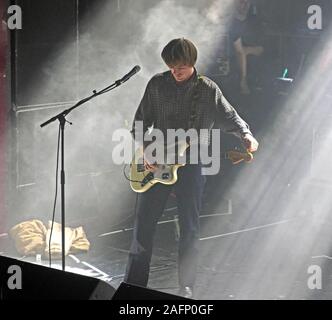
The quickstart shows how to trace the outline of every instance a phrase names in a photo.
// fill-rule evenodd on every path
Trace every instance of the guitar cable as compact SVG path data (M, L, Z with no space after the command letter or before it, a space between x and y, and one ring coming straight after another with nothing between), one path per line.
M125 171L128 165L129 164L125 164L123 168L123 172L124 176L128 181L132 182L136 182L141 183L141 181L132 180L127 176ZM135 202L134 209L134 217L136 217L137 209L138 198L139 194L136 192ZM129 217L130 218L132 215L129 216Z
M131 182L134 182L141 183L141 181L135 180L130 179L126 174L126 169L128 165L129 164L125 164L123 168L123 174L126 179Z

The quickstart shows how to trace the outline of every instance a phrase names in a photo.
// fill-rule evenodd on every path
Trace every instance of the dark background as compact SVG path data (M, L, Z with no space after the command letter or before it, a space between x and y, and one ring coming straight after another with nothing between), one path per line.
M86 67L92 59L98 60L98 56L87 55L89 44L80 40L81 33L86 32L94 33L94 9L107 1L71 0L50 1L40 0L24 0L15 2L22 7L24 29L11 33L12 71L11 137L10 168L10 214L9 225L34 217L45 219L50 219L54 193L54 181L49 178L55 170L56 125L42 130L38 126L44 121L64 108L70 106L81 97L87 94L82 85L90 73L97 73L101 70L90 70ZM282 88L275 82L275 78L282 75L284 68L288 68L290 77L300 78L310 64L311 50L322 42L331 16L331 1L306 1L302 0L290 1L271 0L267 1L254 1L258 11L252 11L259 21L264 31L260 36L266 49L263 67L256 69L257 79L265 84L263 93L250 99L242 100L237 94L234 73L226 75L211 71L208 75L220 84L227 95L232 97L232 102L237 105L240 112L257 132L264 128L264 119L272 118L277 111L277 107L284 98L278 94ZM134 208L135 196L128 192L128 185L123 177L121 168L110 165L109 158L111 154L112 144L107 136L99 140L84 141L79 155L68 156L67 200L68 223L73 225L82 224L91 232L96 233L118 227L123 222L130 225ZM219 176L209 178L206 194L206 206L214 206L214 198L220 198L219 191L227 187L227 181L236 177L236 172L229 164L225 163L223 172ZM307 28L307 9L309 4L319 4L323 10L323 31L312 31ZM111 1L110 22L123 21L133 4L132 0ZM128 30L121 30L121 38L115 30L109 30L112 35L112 46L118 47L126 37L131 40L130 28L135 28L137 21L127 19ZM62 50L66 43L66 52L63 58L67 66L60 73L55 62L63 54ZM131 110L116 110L121 120L125 119L130 123L133 116ZM50 80L54 87L41 88L38 95L31 95L34 86L38 86ZM236 144L233 137L223 137L223 150ZM280 188L286 186L292 178L280 172ZM80 125L85 126L82 120L70 133L76 138L80 137ZM236 195L237 205L241 207L245 202L244 196ZM114 109L104 108L105 116L114 116ZM150 5L149 1L142 1L141 14ZM210 62L212 71L217 69L218 60ZM308 159L303 164L303 171L308 170L310 164ZM64 79L71 79L71 85L62 85ZM108 152L102 157L103 149L109 143ZM84 116L90 116L86 109L81 109ZM97 122L93 130L105 125ZM52 166L43 165L52 158ZM48 196L38 197L47 190ZM101 26L107 31L108 25Z

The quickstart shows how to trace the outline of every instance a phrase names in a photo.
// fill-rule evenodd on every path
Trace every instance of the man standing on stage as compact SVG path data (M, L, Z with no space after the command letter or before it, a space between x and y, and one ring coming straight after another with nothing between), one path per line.
M213 81L206 77L199 76L195 68L197 57L197 50L194 44L188 39L180 38L169 42L162 51L162 58L168 67L169 71L155 75L149 82L135 116L132 133L134 138L139 136L137 121L143 121L143 134L152 128L161 130L167 136L167 129L194 129L198 131L202 129L210 130L216 123L225 133L231 133L239 137L249 152L257 151L258 143L251 133L248 126L222 94L221 90ZM205 177L202 173L202 166L200 162L194 164L190 162L186 165L180 168L178 172L178 181L172 186L157 184L144 193L139 194L139 198L135 220L133 239L124 281L135 285L146 286L148 282L150 263L153 245L153 239L157 223L163 212L168 197L171 191L175 193L177 201L180 230L178 268L178 274L180 290L178 294L189 298L193 296L198 256L199 218L205 181ZM143 162L146 169L152 172L156 169L157 164L150 161L147 155ZM207 137L200 137L200 144L208 145L211 140ZM146 141L143 146L147 146Z

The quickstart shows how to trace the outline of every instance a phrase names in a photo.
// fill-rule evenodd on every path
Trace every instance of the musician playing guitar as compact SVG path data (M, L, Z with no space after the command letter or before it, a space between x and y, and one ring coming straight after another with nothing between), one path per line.
M197 57L197 50L195 46L190 40L183 38L171 40L164 48L161 55L169 70L154 76L148 83L143 97L135 115L132 133L135 139L138 135L138 128L135 124L139 121L143 122L143 133L148 131L150 127L157 128L167 135L167 129L211 129L216 122L223 132L234 134L240 138L248 152L257 151L258 143L251 133L249 127L223 95L219 87L213 81L206 77L199 76L195 68ZM147 287L154 235L157 223L163 212L168 197L171 191L176 194L180 232L178 265L179 295L192 298L195 283L198 252L199 226L199 215L201 207L203 191L206 178L202 173L202 163L189 163L179 169L177 182L173 185L157 184L145 192L139 194L132 242L124 282ZM152 172L156 169L158 164L152 163L145 156L144 161L145 169ZM205 137L200 136L200 144L209 144L209 134Z

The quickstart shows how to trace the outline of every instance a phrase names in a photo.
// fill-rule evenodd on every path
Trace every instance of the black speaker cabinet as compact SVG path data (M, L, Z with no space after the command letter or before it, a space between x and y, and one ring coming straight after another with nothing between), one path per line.
M107 283L95 278L80 275L50 268L6 257L0 256L0 300L111 300L116 290Z
M134 285L128 283L122 282L113 296L112 300L192 300L183 297L162 292Z

